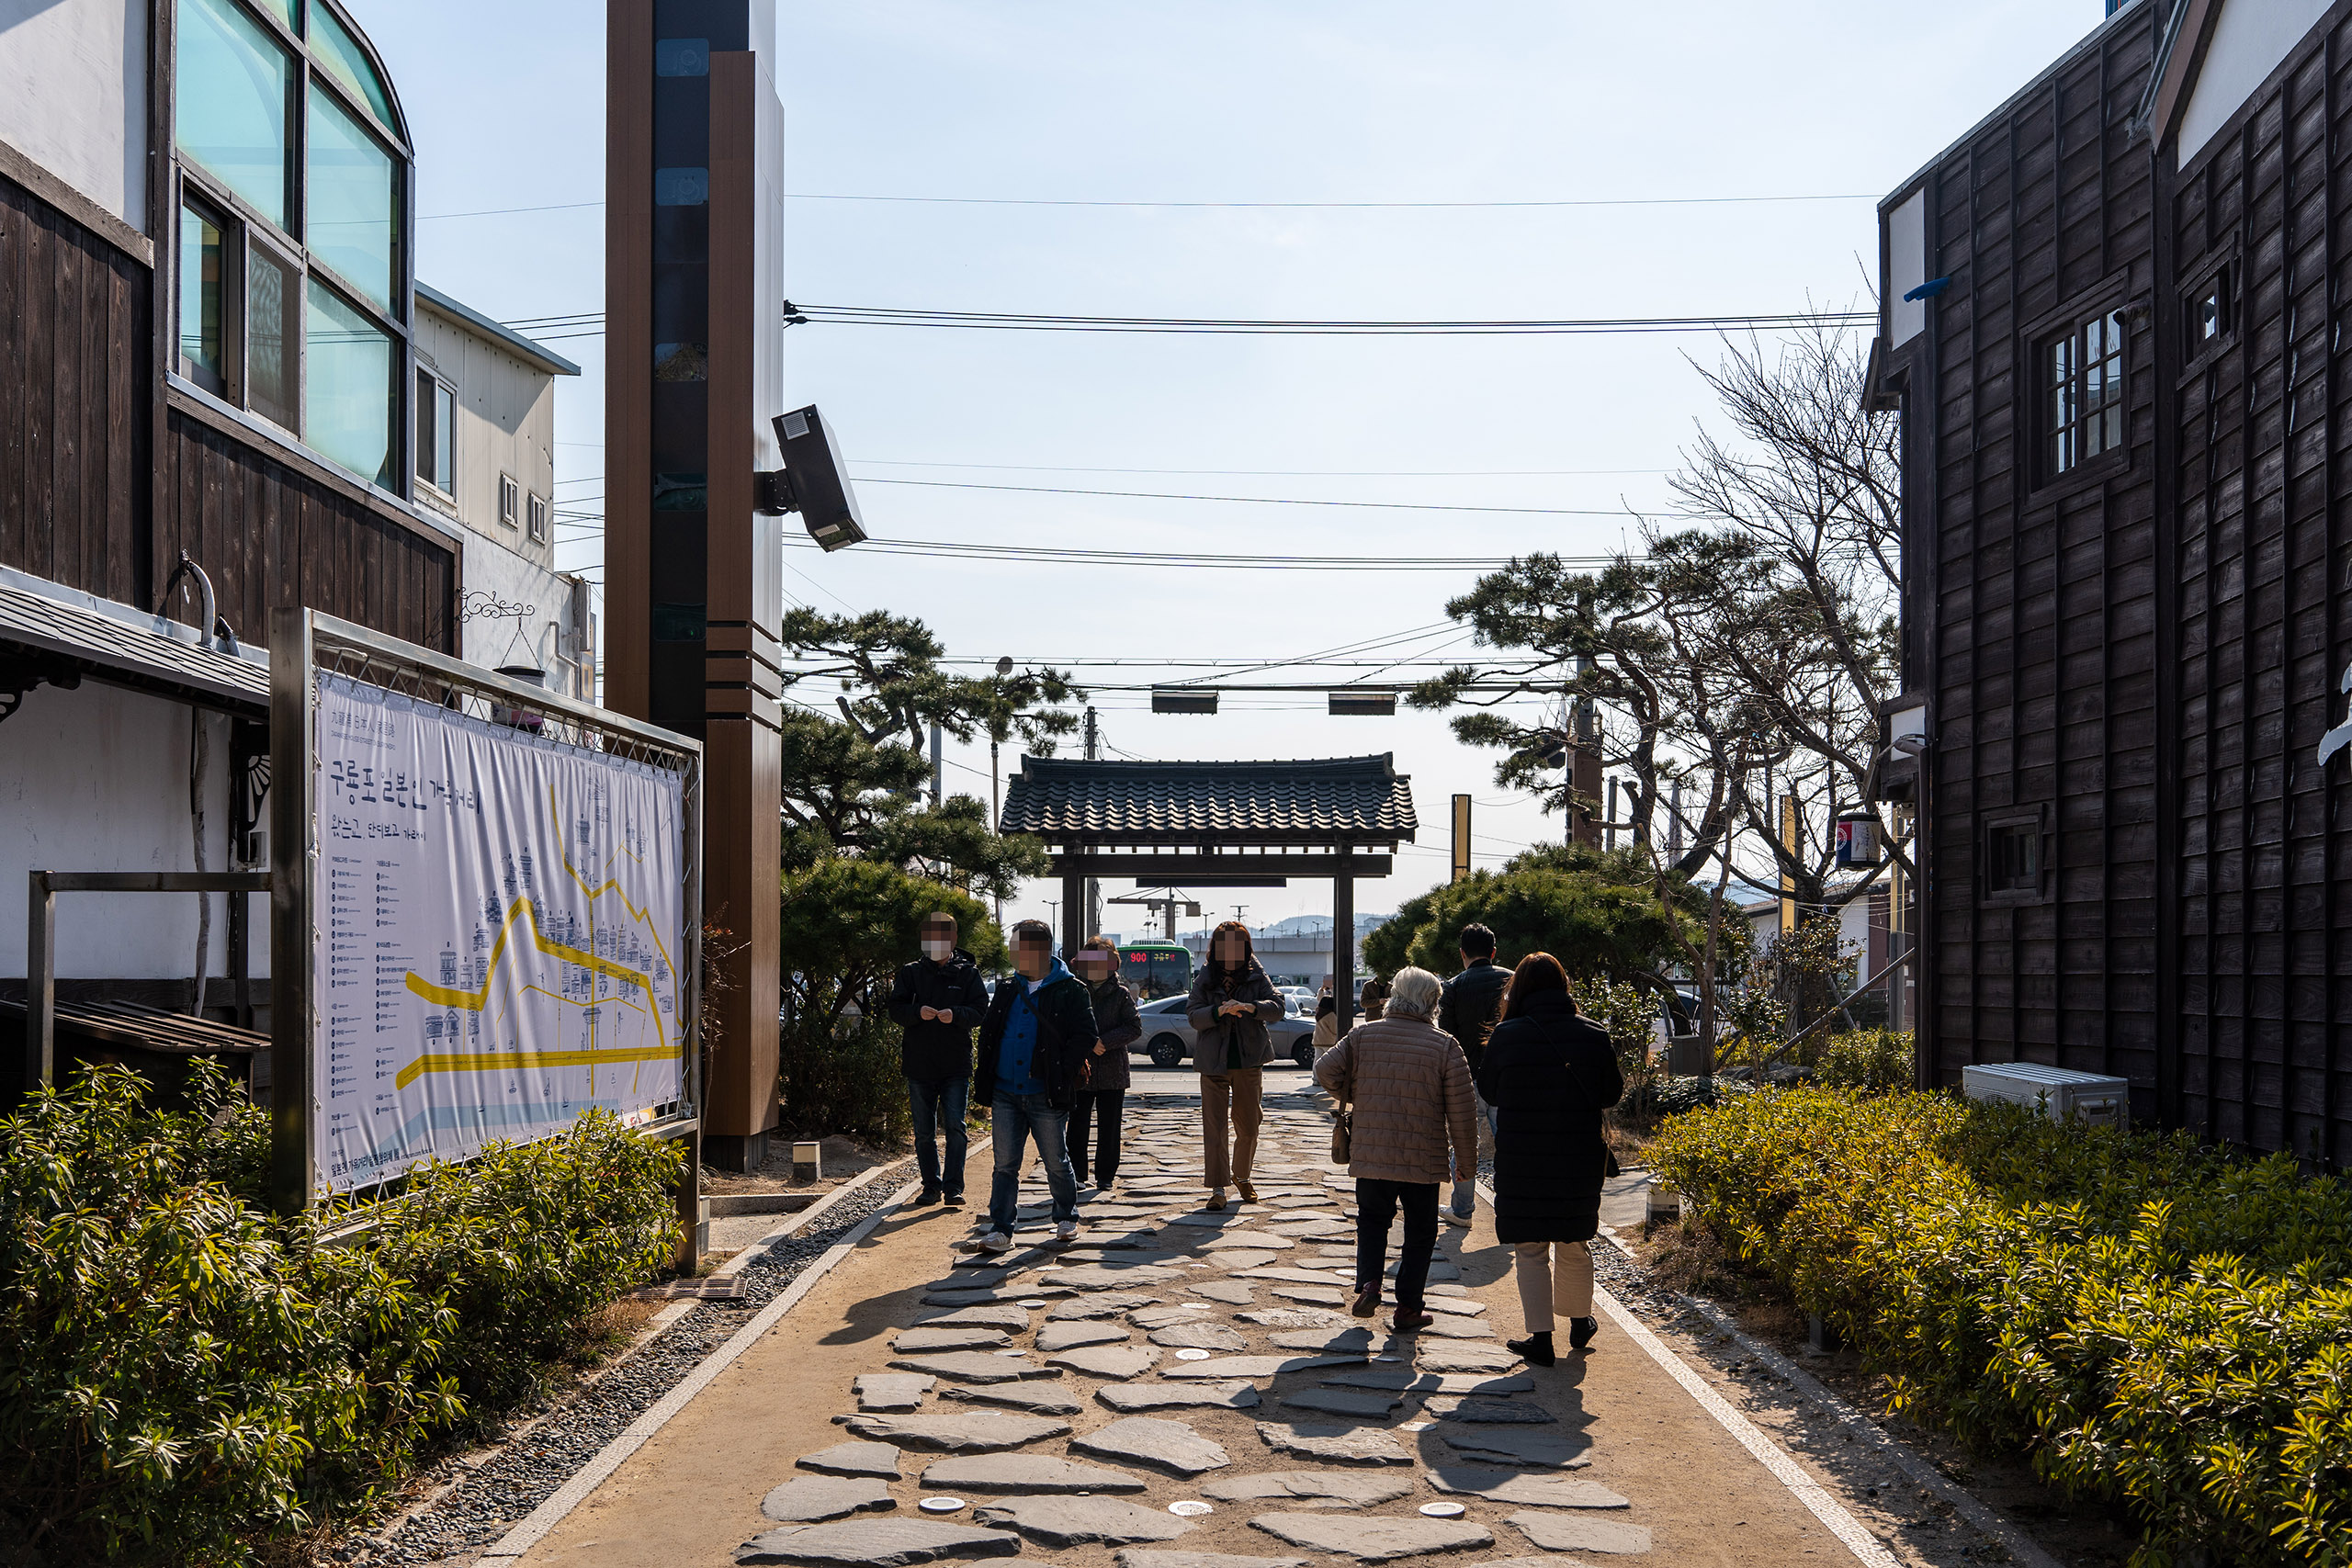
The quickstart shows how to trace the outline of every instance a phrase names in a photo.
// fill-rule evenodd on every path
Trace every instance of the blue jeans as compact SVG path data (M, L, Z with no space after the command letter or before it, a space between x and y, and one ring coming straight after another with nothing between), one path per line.
M1069 1110L1055 1108L1044 1094L1014 1096L999 1090L991 1103L994 1165L989 1218L990 1230L1009 1235L1014 1231L1018 1203L1018 1186L1026 1137L1033 1134L1046 1173L1054 1221L1075 1221L1077 1211L1077 1183L1065 1149Z
M961 1197L967 1148L967 1135L965 1122L970 1079L960 1077L926 1081L908 1078L916 1156L923 1190ZM944 1176L935 1137L938 1123L944 1122L947 1154Z

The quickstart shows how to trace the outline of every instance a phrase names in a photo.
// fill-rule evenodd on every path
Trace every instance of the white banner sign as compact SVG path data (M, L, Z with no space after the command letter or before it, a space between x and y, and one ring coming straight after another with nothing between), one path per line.
M334 675L321 675L315 717L317 855L311 909L314 980L312 1143L321 1186L340 1192L385 1179L424 1159L463 1160L496 1139L525 1141L559 1132L592 1106L639 1121L682 1098L680 961L684 939L684 784L674 773L548 739Z

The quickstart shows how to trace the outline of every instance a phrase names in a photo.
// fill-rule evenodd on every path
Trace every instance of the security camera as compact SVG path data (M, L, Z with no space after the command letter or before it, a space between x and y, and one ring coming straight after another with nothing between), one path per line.
M779 516L797 511L810 536L828 553L865 540L855 498L830 427L813 405L775 417L773 423L785 466L780 469L755 475L755 510L764 515Z

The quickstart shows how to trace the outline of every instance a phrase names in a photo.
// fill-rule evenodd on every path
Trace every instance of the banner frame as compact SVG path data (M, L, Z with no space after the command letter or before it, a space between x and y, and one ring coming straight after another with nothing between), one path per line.
M288 1216L308 1211L321 1199L311 1132L317 1089L317 999L313 985L315 886L318 874L317 754L313 721L319 676L334 674L467 712L498 707L531 710L571 745L586 743L680 774L684 797L683 844L685 961L681 964L681 1099L675 1111L641 1129L649 1137L689 1139L689 1158L695 1157L702 1097L700 1037L703 854L703 746L693 739L513 679L314 610L289 605L274 608L269 618L271 787L269 791L273 1098L270 1192L273 1208Z

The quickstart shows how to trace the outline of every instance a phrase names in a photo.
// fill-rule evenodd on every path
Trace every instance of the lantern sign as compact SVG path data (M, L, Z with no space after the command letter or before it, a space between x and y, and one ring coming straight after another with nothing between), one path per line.
M1871 814L1851 814L1839 817L1836 824L1835 856L1837 865L1842 868L1864 868L1877 865L1881 860L1878 819Z

